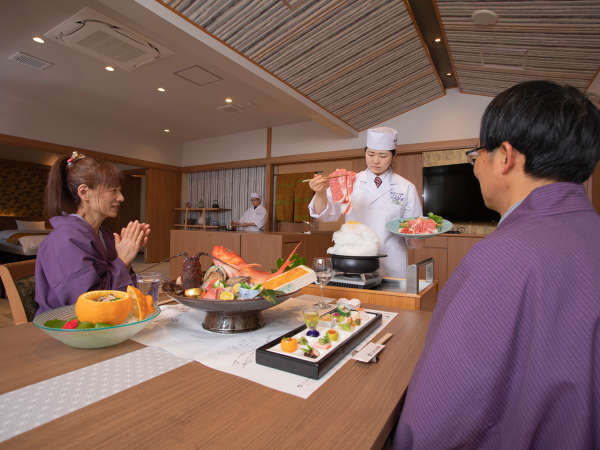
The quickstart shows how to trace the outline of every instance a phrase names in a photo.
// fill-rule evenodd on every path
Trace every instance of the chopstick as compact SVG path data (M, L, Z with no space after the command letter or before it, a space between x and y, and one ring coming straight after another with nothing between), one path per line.
M335 176L329 176L323 178L329 179L343 177L350 176L348 175L339 175ZM307 179L300 181L303 183L309 182L313 179Z

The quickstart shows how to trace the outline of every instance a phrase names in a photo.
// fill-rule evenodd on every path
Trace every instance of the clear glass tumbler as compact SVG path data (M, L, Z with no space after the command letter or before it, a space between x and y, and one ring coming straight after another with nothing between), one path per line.
M158 272L145 272L136 274L136 287L145 295L151 295L153 299L154 308L158 307L159 296L159 292L162 279L162 274Z

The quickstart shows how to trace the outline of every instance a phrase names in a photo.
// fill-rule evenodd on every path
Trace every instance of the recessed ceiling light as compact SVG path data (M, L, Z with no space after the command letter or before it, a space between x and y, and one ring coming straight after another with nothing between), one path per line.
M105 70L111 72L115 71L114 67L110 66L105 66Z
M157 91L162 92L166 92L166 89L162 87L158 87L157 90Z
M172 131L169 129L164 129L163 132L168 134L169 133Z
M452 73L450 72L446 72L446 76L448 76L448 77L452 76Z
M32 38L34 42L42 44L46 43L45 42L45 41L42 37L36 36Z
M233 102L232 98L227 97L226 99L225 97L225 102L227 103L231 103Z
M442 39L439 37L438 37L434 39L434 42L437 43L441 43Z

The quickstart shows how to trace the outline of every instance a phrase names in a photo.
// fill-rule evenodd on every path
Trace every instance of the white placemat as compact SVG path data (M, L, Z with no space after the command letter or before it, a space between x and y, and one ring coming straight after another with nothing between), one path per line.
M113 358L0 395L0 442L58 418L76 410L98 401L181 366L191 361L179 358L157 347L148 347Z
M249 332L236 334L224 334L207 331L201 325L206 313L180 305L162 305L160 316L132 339L145 345L160 347L182 358L195 360L211 368L242 377L268 387L306 399L322 385L344 364L352 357L350 353L318 380L311 379L257 364L254 359L256 349L302 324L301 310L319 301L318 296L304 295L299 297L290 299L279 305L262 312L266 323L263 328ZM377 310L383 314L381 325L361 341L368 342L398 314Z

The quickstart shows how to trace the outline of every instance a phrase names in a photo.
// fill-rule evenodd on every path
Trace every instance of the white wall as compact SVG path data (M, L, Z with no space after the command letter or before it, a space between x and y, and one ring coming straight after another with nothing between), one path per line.
M184 143L183 147L181 164L184 166L209 164L223 162L262 158L266 157L267 133L266 129L262 129L252 131L239 133L213 138L190 141Z
M398 144L407 144L479 137L480 118L492 97L462 94L456 89L449 89L445 96L383 123L379 126L388 126L398 130ZM304 122L296 124L274 127L272 134L272 156L282 156L338 150L356 149L366 145L366 132L360 132L356 138L340 138L332 131L314 122ZM266 130L259 130L251 132L242 133L216 138L194 141L184 144L182 165L197 165L248 159L262 158L266 156Z
M173 165L179 165L181 161L181 144L174 141L171 136L155 135L136 138L125 129L104 128L98 124L97 118L78 115L70 111L63 111L47 108L35 102L22 99L0 91L0 133L15 136L81 148L139 159Z

